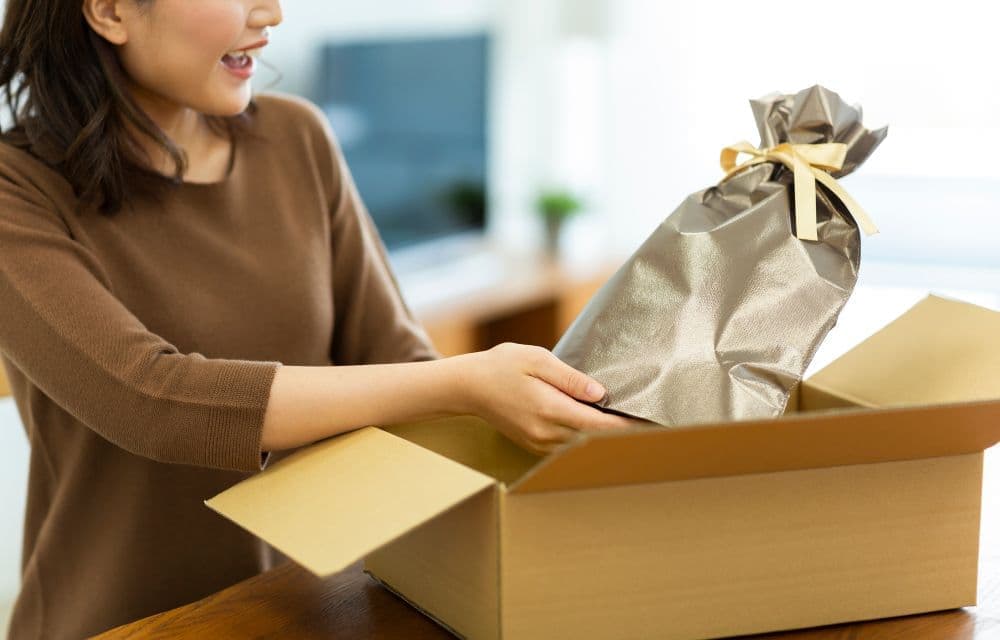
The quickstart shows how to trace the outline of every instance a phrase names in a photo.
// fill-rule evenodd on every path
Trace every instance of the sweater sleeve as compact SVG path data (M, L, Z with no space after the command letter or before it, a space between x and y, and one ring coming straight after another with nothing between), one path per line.
M335 364L370 364L430 360L440 357L424 330L404 301L394 274L388 261L386 249L369 214L362 201L341 150L326 120L317 110L322 136L321 146L329 156L320 166L330 167L332 181L330 215L333 282L336 313L331 358Z
M158 461L248 472L259 471L267 459L260 449L263 420L272 380L281 362L209 359L198 353L184 354L164 339L150 332L113 294L93 253L75 239L50 200L30 181L0 165L0 350L29 381L78 421L122 449Z

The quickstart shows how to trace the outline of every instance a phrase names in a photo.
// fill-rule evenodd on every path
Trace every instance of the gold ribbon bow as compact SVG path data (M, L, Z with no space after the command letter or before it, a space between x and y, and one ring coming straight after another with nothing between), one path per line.
M796 236L803 240L818 241L816 211L816 182L823 184L840 200L857 223L868 236L875 234L878 230L866 212L827 171L838 170L842 168L846 155L846 145L842 143L796 144L785 143L765 149L759 149L745 141L723 148L719 162L726 173L724 180L746 167L766 162L778 162L793 171L794 183ZM741 163L736 163L741 154L751 155L750 159Z

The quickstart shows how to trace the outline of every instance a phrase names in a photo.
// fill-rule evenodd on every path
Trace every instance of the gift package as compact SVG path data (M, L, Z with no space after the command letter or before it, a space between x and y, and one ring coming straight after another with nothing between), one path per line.
M723 149L721 161L726 174L719 184L687 197L594 297L553 350L559 358L603 383L609 392L601 407L664 425L672 425L779 416L785 409L789 396L851 294L857 280L860 257L860 232L876 231L865 212L836 181L862 164L886 136L886 129L865 129L860 108L848 105L833 91L816 86L792 95L773 95L751 102L762 141L758 149L745 142Z

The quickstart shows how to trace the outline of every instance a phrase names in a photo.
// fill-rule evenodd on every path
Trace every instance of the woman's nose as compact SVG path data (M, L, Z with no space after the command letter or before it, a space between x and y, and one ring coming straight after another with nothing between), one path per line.
M283 18L280 0L258 0L251 12L250 18L249 22L251 26L260 28L268 26L275 26L281 23Z

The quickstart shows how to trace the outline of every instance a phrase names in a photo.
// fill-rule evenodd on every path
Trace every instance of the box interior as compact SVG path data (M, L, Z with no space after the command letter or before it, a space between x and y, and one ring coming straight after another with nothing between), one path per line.
M527 451L516 445L487 422L478 418L463 416L454 418L411 424L383 427L386 431L491 477L505 485L512 484L540 462L543 458Z

